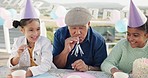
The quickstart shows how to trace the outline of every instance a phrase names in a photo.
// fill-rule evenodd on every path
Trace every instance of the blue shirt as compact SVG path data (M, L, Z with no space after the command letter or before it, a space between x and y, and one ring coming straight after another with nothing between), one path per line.
M94 30L90 27L88 30L87 36L86 37L82 43L80 43L80 45L84 53L82 57L79 51L79 53L77 57L73 54L72 56L70 52L67 58L67 62L65 68L68 69L72 69L71 64L75 62L73 61L79 60L77 59L82 59L85 63L86 64L92 66L100 67L100 66L104 60L107 56L106 46L105 41L103 37L104 36L101 36L98 32ZM67 26L65 27L60 28L55 32L54 36L53 51L53 57L54 57L61 53L63 50L65 46L65 39L69 38L70 36L70 34Z

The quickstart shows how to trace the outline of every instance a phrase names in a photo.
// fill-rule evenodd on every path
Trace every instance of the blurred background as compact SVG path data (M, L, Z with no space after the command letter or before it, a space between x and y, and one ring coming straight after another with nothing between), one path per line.
M41 35L48 37L51 41L52 43L53 41L54 32L59 28L65 26L65 25L64 21L65 15L71 8L82 6L81 7L89 8L88 9L91 13L93 15L93 19L91 21L91 26L96 30L103 35L106 41L108 54L113 46L121 39L124 38L126 38L126 34L128 19L128 12L130 0L32 0L32 1L37 13L41 20ZM21 14L25 4L25 0L0 0L1 4L0 2L0 65L5 64L7 63L5 63L8 58L10 51L11 48L15 38L22 35L19 31L19 30L12 27L12 21L15 20L20 20ZM148 15L148 4L147 6L148 0L133 0L133 1L140 9L145 15Z

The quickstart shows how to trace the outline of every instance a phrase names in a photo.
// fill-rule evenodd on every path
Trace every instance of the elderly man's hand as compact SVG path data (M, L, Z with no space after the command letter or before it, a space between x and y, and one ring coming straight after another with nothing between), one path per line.
M75 70L80 71L88 71L88 65L85 64L83 60L80 59L76 61L72 64L72 68Z
M79 39L78 37L70 37L66 39L65 42L65 46L64 51L67 51L68 53L72 50Z

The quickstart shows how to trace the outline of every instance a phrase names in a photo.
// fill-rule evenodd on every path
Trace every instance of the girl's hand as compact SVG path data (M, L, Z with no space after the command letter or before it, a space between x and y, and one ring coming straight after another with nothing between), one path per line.
M112 68L111 71L112 75L116 72L122 72L122 71L116 68Z
M33 76L33 75L30 69L29 68L26 72L26 76L29 77Z
M24 50L26 50L28 47L28 45L24 44L22 45L21 45L17 51L18 55L17 53L17 57L20 57Z
M12 78L12 76L13 75L9 74L8 73L7 78Z
M11 64L13 65L17 65L19 62L19 60L21 56L24 51L25 50L29 47L28 46L24 44L25 45L21 45L17 51L17 55L11 59Z

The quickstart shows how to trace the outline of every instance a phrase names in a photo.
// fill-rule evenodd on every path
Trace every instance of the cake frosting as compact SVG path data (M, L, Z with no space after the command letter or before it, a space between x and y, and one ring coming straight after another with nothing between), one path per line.
M148 78L148 59L146 58L138 58L140 59L136 59L133 63L132 77L135 78Z

